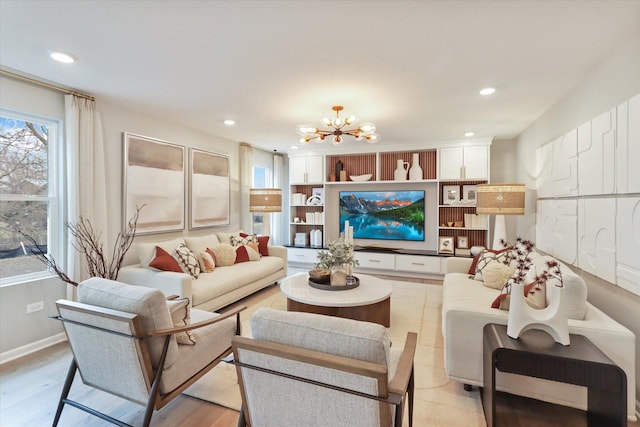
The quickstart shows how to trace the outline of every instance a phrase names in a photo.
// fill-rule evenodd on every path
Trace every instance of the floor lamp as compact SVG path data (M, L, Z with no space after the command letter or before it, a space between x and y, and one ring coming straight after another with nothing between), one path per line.
M282 212L282 190L274 188L251 188L249 194L249 209L251 213L259 212L264 213L263 218L263 228L262 235L270 235L270 229L269 214L272 212Z
M493 243L492 249L502 249L501 240L507 241L505 219L504 215L523 215L525 204L525 184L479 184L477 187L477 201L476 212L479 214L488 214L496 215L495 219Z

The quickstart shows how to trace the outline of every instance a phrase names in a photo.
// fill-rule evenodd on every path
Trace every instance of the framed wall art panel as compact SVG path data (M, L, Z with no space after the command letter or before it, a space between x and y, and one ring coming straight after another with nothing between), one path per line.
M185 229L185 182L186 178L185 167L185 147L157 139L124 132L123 203L123 222L125 226L135 213L137 207L143 207L140 212L137 224L136 234L145 234L178 231Z
M191 174L190 179L190 229L194 229L230 225L230 157L227 155L209 152L197 149L190 149Z

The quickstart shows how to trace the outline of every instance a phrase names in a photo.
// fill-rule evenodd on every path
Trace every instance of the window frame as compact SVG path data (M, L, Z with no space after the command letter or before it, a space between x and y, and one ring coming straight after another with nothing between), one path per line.
M59 266L64 266L66 262L64 247L66 241L64 220L65 216L64 168L63 131L63 124L61 120L0 107L0 116L23 121L48 125L47 174L47 195L6 195L0 194L0 201L31 201L44 202L48 203L47 216L47 252L54 257ZM55 273L45 267L41 271L4 277L0 277L0 287L8 286L55 277Z

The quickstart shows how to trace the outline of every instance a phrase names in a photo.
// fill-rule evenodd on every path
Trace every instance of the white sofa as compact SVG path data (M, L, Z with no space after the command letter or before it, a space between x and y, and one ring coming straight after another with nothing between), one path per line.
M196 255L223 242L228 243L230 235L235 233L218 233L204 236L179 238L158 242L138 243L135 247L140 263L123 267L119 272L118 280L128 284L158 288L166 295L176 295L189 298L193 307L202 310L213 311L228 305L276 282L287 275L287 248L280 246L268 246L268 256L261 257L259 261L251 261L239 263L229 266L216 266L212 273L201 273L196 280L190 274L156 270L148 266L155 253L155 247L158 246L170 253L179 243L183 243L193 251Z
M490 323L507 325L508 311L491 308L491 304L501 291L487 287L467 273L473 259L452 257L447 259L447 271L443 282L442 327L444 342L445 368L449 378L460 383L478 386L483 386L483 327ZM628 397L627 413L629 420L635 420L635 334L586 301L586 285L582 279L566 266L560 263L561 271L566 282L570 282L573 288L570 292L576 296L570 300L569 332L587 337L626 373ZM496 381L498 390L586 410L587 406L587 393L584 387L498 372ZM550 257L533 254L535 258L534 266L539 270ZM557 293L552 286L547 291L547 301ZM581 313L585 313L583 319L576 319Z

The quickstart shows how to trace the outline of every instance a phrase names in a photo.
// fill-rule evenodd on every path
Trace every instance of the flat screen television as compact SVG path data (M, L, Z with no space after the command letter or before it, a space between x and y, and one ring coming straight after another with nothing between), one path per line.
M340 232L344 231L345 222L349 220L349 225L353 227L353 237L360 239L391 240L404 241L425 241L425 191L339 191L339 212Z

